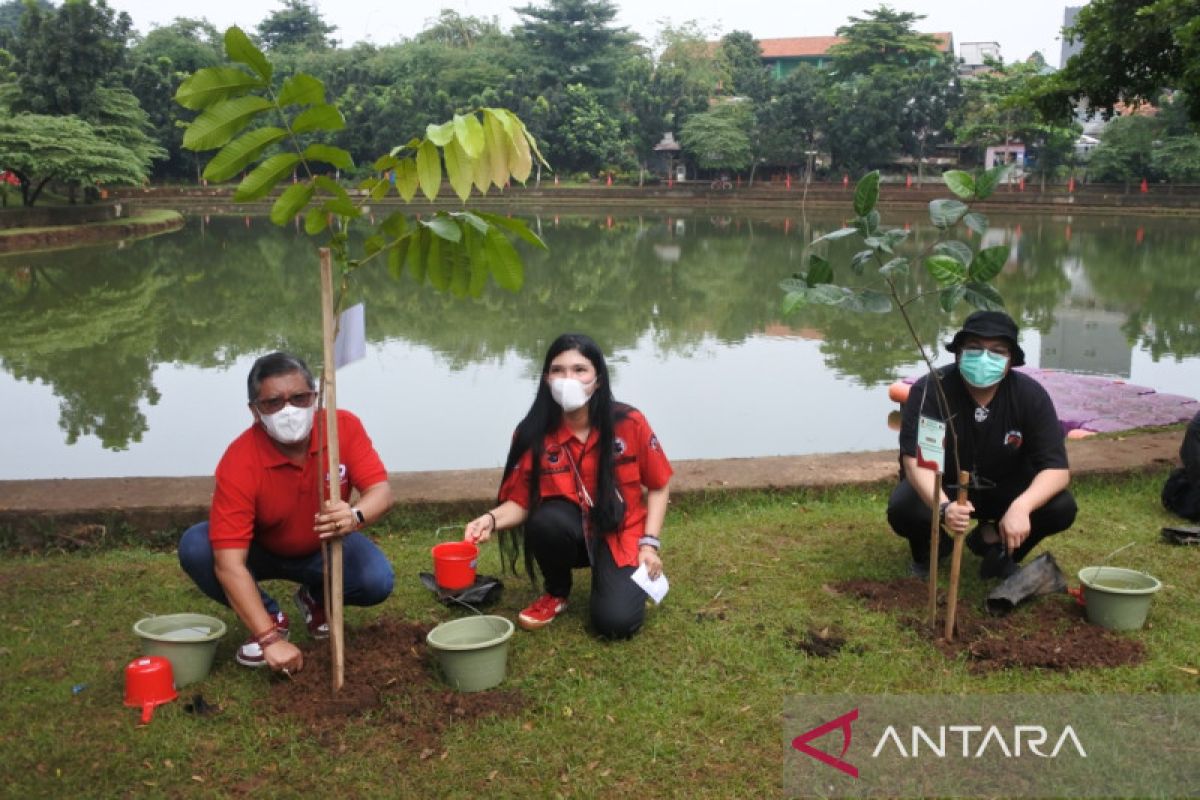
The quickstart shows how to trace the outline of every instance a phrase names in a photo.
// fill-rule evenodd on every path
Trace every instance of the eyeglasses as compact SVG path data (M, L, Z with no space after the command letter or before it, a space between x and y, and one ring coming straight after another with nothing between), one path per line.
M289 404L299 408L306 408L311 407L319 394L312 390L283 397L275 397L260 399L250 403L261 413L270 415L278 412Z

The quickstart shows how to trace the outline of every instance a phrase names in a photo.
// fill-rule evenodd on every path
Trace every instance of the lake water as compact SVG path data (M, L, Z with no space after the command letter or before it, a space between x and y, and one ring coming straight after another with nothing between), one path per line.
M361 415L390 471L501 466L513 427L530 404L546 344L563 330L583 331L597 339L610 358L616 396L643 409L673 459L766 456L894 448L886 387L921 368L900 317L812 308L783 319L779 281L802 268L806 242L843 222L833 214L760 215L680 209L674 213L526 215L550 245L549 253L527 252L525 287L515 295L490 286L481 299L456 300L369 266L354 279L350 299L366 302L368 357L338 372L338 404ZM317 268L311 242L292 228L277 229L264 218L192 217L183 231L124 245L0 259L0 404L7 418L0 479L210 475L226 445L251 421L245 402L245 376L254 358L275 348L293 349L317 366L321 360ZM985 244L1010 243L1013 256L995 283L1021 327L1030 366L1111 375L1173 394L1200 395L1200 241L1193 221L1124 217L994 216ZM919 332L928 344L945 341L970 308L945 316L932 305L918 304ZM914 239L928 235L913 211Z

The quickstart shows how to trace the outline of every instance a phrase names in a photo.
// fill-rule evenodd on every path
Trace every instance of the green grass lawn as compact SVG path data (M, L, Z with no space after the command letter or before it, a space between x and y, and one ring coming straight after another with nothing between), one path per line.
M370 717L353 722L333 741L319 743L264 703L271 678L233 664L232 653L245 634L231 613L205 600L180 572L173 553L130 549L0 559L0 754L9 771L1 795L17 797L227 796L452 797L751 797L780 795L785 742L780 721L785 698L802 694L963 693L1192 693L1200 691L1200 587L1195 577L1200 550L1161 544L1158 529L1170 520L1157 501L1164 473L1076 482L1081 512L1075 528L1047 543L1068 576L1132 541L1113 562L1152 573L1164 582L1146 629L1129 635L1144 641L1148 659L1137 667L1067 672L1013 669L979 675L940 654L922 635L852 598L828 592L828 584L857 577L892 579L906 574L907 547L887 529L883 514L889 486L857 487L828 492L720 494L674 501L665 530L664 560L672 591L632 642L596 642L585 630L587 576L578 573L573 607L547 630L515 633L505 688L521 691L527 702L520 715L451 725L438 753L422 755L373 729ZM131 625L147 613L214 613L231 625L209 679L185 690L223 707L216 717L194 718L177 701L158 709L150 726L138 727L136 710L123 707L123 666L139 653ZM410 520L401 509L381 542L397 568L396 594L379 609L346 609L351 629L381 615L431 623L458 615L434 603L415 575L429 569L435 526L453 521L424 514ZM847 647L827 659L808 655L795 646L796 633L827 628L847 638ZM533 596L524 578L510 578L498 612L511 616ZM986 591L969 554L964 563L963 603L979 604ZM495 573L499 564L494 549L486 551L481 569Z

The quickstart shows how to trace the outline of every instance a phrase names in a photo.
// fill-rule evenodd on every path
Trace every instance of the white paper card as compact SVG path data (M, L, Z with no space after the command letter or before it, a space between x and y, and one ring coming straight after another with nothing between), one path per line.
M335 368L340 368L365 357L366 352L365 329L365 311L364 304L359 303L342 312L339 316L338 332L334 344L334 356Z
M650 579L645 564L641 564L635 572L631 575L631 579L649 595L656 605L660 603L669 590L669 583L664 572L656 579Z
M931 419L922 415L919 419L917 437L917 460L918 466L934 470L940 473L944 471L944 441L946 426L944 422Z

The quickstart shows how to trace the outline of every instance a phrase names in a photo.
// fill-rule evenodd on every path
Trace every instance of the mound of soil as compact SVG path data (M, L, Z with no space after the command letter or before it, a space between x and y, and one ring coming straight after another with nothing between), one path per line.
M1136 664L1144 661L1145 651L1142 642L1088 623L1084 610L1073 598L1065 594L1041 597L1024 604L1007 616L992 617L960 597L954 642L947 642L942 636L944 630L945 596L939 596L940 615L936 631L929 626L927 618L928 584L907 578L888 581L854 580L834 584L831 588L837 592L862 599L871 609L897 615L904 624L932 641L939 650L952 659L964 653L971 671L983 672L1010 667L1034 667L1058 670L1092 667L1111 667Z
M440 681L424 640L431 627L385 618L363 627L346 630L344 685L335 697L331 690L330 648L327 642L308 642L301 646L305 660L304 670L291 678L281 677L275 680L265 701L273 713L293 717L325 744L335 743L344 727L369 717L372 730L411 746L396 749L426 758L438 751L443 733L451 726L475 721L483 717L517 715L526 704L520 691L504 690L464 693L451 690Z

